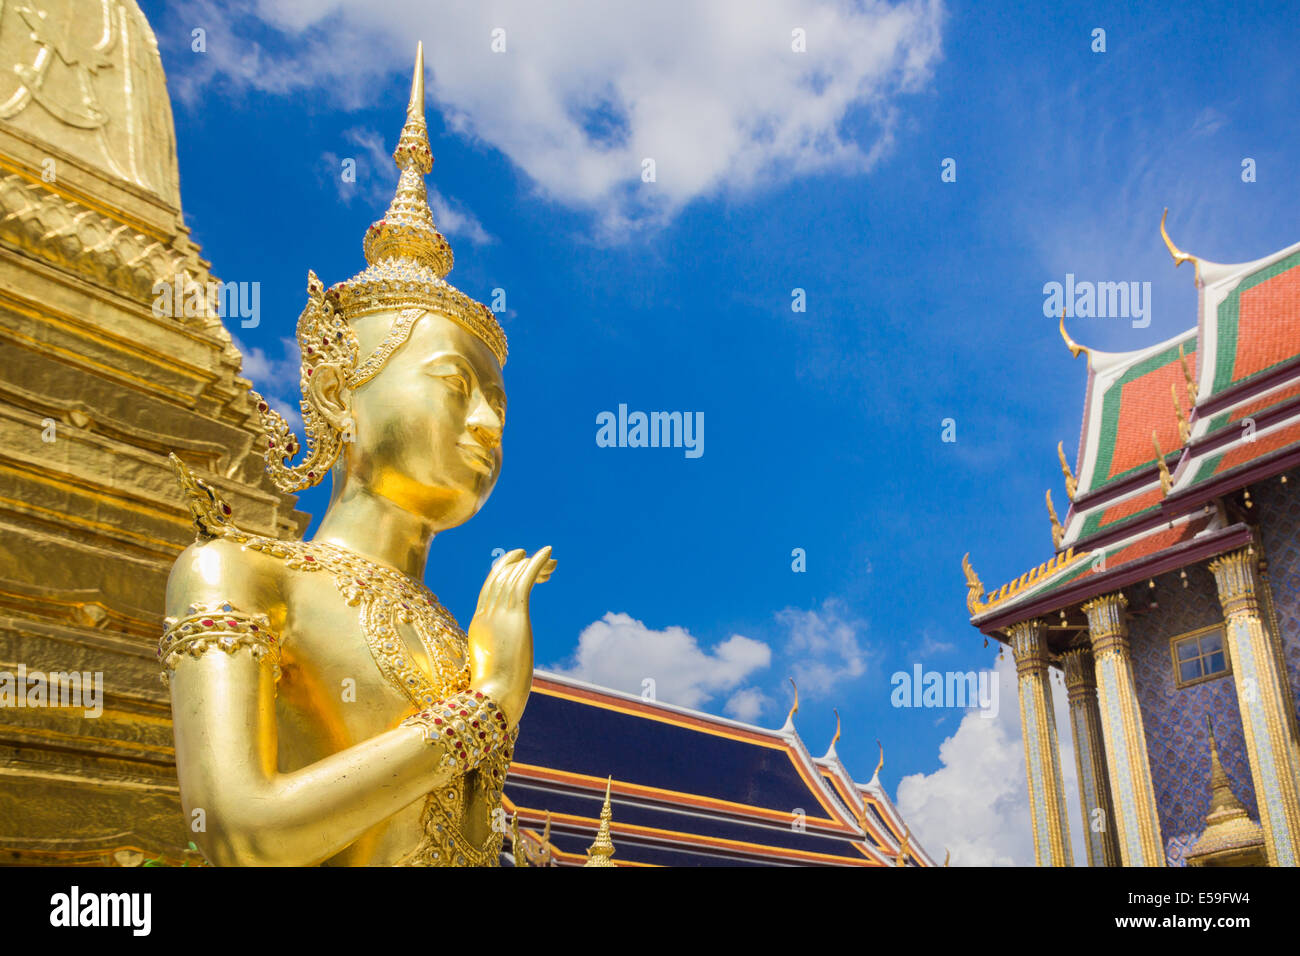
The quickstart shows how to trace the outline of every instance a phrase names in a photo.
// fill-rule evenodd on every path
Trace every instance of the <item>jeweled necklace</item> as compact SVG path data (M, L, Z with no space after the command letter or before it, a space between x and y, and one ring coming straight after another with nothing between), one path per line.
M467 637L450 614L427 587L396 570L374 563L344 548L327 543L283 541L250 536L245 546L282 558L291 570L329 572L337 589L350 606L360 607L359 618L365 640L381 674L421 709L468 687ZM424 648L433 671L433 680L411 657L398 627L409 623Z

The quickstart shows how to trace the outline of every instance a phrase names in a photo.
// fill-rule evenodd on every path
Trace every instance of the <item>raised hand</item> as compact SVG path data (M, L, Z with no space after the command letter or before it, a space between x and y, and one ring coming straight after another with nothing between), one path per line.
M548 546L541 549L530 558L522 549L513 550L500 558L487 575L468 633L471 686L493 698L504 712L511 727L519 722L530 690L534 662L529 603L533 585L548 580L557 565Z

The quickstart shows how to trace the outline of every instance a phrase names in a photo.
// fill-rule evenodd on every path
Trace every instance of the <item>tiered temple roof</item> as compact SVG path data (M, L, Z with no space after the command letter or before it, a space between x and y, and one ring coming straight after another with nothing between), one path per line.
M1278 475L1300 464L1300 243L1248 263L1219 265L1181 252L1170 240L1161 228L1176 263L1193 262L1199 295L1197 326L1156 345L1126 353L1103 353L1074 343L1061 322L1061 332L1073 354L1087 356L1088 380L1075 473L1061 455L1071 506L1056 532L1056 556L1016 580L988 594L967 563L968 607L974 625L991 634L1016 621L1067 608L1095 596L1248 544L1251 530L1222 501L1237 503L1234 496L1253 483ZM1241 507L1250 508L1249 491L1242 493Z
M505 810L518 813L521 836L536 848L549 815L550 858L558 865L583 865L598 824L608 778L611 774L613 863L624 866L683 865L746 865L931 866L935 863L915 841L875 775L868 783L856 783L836 754L834 741L825 756L814 758L794 728L793 711L783 728L772 730L592 685L566 676L537 671L505 791Z

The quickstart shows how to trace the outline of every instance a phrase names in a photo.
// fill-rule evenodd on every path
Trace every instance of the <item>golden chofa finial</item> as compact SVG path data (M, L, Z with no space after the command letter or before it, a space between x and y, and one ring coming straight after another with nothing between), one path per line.
M1178 431L1181 442L1185 444L1190 440L1191 428L1188 421L1184 416L1177 393L1176 384L1171 383L1171 391L1178 424Z
M950 850L946 848L945 853L945 857L943 867L949 867L950 863Z
M962 568L965 575L968 591L967 602L968 612L972 614L978 613L981 600L985 589L970 563L968 551L962 559Z
M1159 443L1157 430L1153 429L1152 435L1160 477L1160 481L1163 494L1167 496L1172 488L1173 483L1171 474L1167 465L1164 454Z
M1184 351L1184 346L1180 342L1179 349L1179 356L1191 405L1194 407L1198 399L1198 387L1191 372L1190 365Z
M585 867L612 867L617 866L610 860L615 851L610 832L610 824L612 817L610 798L612 775L607 780L607 787L603 806L600 815L600 822L596 838L587 852L588 857Z
M1066 330L1064 321L1065 317L1065 308L1063 307L1061 313L1059 324L1059 328L1060 334L1071 354L1075 359L1082 353L1086 356L1089 370L1091 370L1091 351L1090 349L1075 342L1069 335Z
M910 852L910 829L905 827L905 833L904 838L900 845L898 853L895 858L894 866L899 867L905 866L907 858Z
M1077 481L1070 468L1065 454L1063 448L1063 441L1058 443L1058 456L1065 481L1065 485L1068 499L1074 502L1077 492Z
M878 763L873 774L873 779L878 779L878 776L884 765L884 757L883 746L878 738L879 758Z
M1054 548L1059 549L1062 540L1064 535L1064 529L1059 519L1052 500L1050 489L1046 491L1046 503L1051 523L1052 540Z
M1163 211L1160 227L1161 236L1175 262L1175 268L1186 262L1192 262L1194 266L1194 278L1198 287L1201 283L1199 258L1181 251L1173 242L1166 229L1166 222L1168 211L1167 207Z
M836 730L826 754L822 759L828 759L836 756L836 745L841 735L841 720L837 709L833 709L836 719Z
M785 723L783 727L784 730L791 730L794 726L794 718L798 711L799 706L797 685L792 677L788 679L792 686L794 694L794 698Z

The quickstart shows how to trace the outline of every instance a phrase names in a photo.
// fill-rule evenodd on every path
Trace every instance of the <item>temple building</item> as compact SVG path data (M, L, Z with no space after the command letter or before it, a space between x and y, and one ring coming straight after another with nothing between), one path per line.
M517 818L525 864L586 865L588 847L598 827L609 774L614 865L629 866L902 866L932 866L935 862L915 841L878 779L881 762L869 783L856 783L836 754L837 733L824 756L814 757L795 730L796 703L782 729L772 730L591 685L566 676L537 671L502 803Z
M244 529L261 536L297 539L310 520L264 473L258 416L223 316L221 289L184 225L170 101L154 35L134 0L45 0L0 10L0 204L0 542L0 864L121 865L198 863L179 799L169 702L156 658L169 568L196 536L191 515L175 484L167 455L174 451L233 507ZM594 838L605 865L930 865L877 780L856 784L834 751L814 759L789 721L779 730L769 730L538 673L506 789L506 808L515 816L518 852L534 864L583 865Z
M1007 584L988 592L965 559L971 624L1010 647L1016 661L1035 854L1039 865L1296 865L1300 860L1300 762L1296 691L1300 684L1300 251L1300 243L1249 263L1224 265L1186 254L1175 246L1161 231L1177 265L1192 263L1199 300L1197 325L1162 343L1128 353L1103 353L1078 344L1060 327L1070 352L1087 360L1087 387L1075 470L1058 445L1069 508L1062 522L1047 494L1055 556ZM1063 689L1068 697L1086 846L1072 848L1052 697Z

